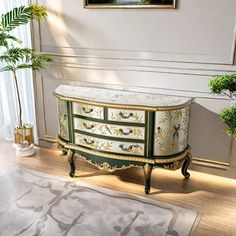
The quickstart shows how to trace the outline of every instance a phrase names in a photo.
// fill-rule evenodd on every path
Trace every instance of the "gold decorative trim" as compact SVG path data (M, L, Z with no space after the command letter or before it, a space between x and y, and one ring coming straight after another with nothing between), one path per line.
M176 0L173 0L173 4L167 5L157 5L159 4L148 5L142 4L144 5L110 5L102 4L96 5L92 4L88 4L87 0L84 0L84 8L91 9L176 9Z
M80 154L77 154L76 152L75 156L76 156L83 159L84 160L90 164L91 164L97 167L98 169L107 171L108 172L113 172L117 170L121 170L126 169L133 167L140 167L142 166L132 164L127 166L124 165L120 167L115 166L111 166L109 163L105 162L101 163L103 164L99 164L95 162L94 162L91 160L89 160L85 157Z
M126 105L116 104L95 102L81 99L75 98L67 97L60 95L55 92L53 92L53 95L57 98L63 100L80 103L82 104L98 106L102 107L115 108L126 109L135 110L139 110L158 111L169 111L173 110L180 109L190 106L192 104L192 100L185 103L181 105L176 106L172 106L166 107L168 106L158 107L144 106Z
M171 170L176 170L180 168L182 164L182 160L180 161L175 161L175 162L168 165L167 165L162 166L166 169Z
M187 148L183 153L178 156L172 158L164 159L151 159L139 157L131 156L121 156L113 154L103 153L77 146L72 144L68 144L58 138L57 137L57 142L66 148L71 149L94 155L101 157L113 159L118 160L122 160L138 162L142 162L152 164L160 164L169 163L181 160L185 158L191 151L190 147Z

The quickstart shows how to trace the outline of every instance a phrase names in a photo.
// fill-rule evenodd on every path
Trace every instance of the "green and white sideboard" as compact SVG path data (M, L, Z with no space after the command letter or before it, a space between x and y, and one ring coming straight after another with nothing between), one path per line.
M188 143L188 138L190 107L193 99L187 98L136 92L89 87L81 87L62 85L55 90L54 94L58 100L59 129L58 142L59 146L67 153L70 169L69 175L73 177L75 173L74 155L78 156L101 169L112 172L118 169L124 169L130 167L143 167L145 180L145 192L147 195L150 191L150 184L151 174L153 167L161 167L166 169L175 170L182 167L182 174L188 179L190 175L187 171L191 158L191 152Z

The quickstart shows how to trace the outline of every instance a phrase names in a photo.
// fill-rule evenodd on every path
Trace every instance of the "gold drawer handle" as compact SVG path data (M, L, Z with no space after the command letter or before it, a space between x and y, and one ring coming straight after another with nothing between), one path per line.
M87 114L94 112L93 111L93 109L92 108L88 109L87 109L84 107L82 107L83 112Z
M122 144L119 145L119 146L121 150L126 152L130 152L136 149L140 149L141 151L142 147L138 145L131 145L127 147L126 147Z
M123 129L119 129L119 132L123 135L128 135L133 133L133 130L130 129L128 132L123 131Z
M124 119L128 119L134 115L133 113L128 113L130 114L126 115L121 112L120 111L119 116Z
M89 140L85 138L83 139L86 144L91 145L95 143L95 141L93 140L89 141Z
M92 125L89 125L85 123L83 123L84 128L85 128L89 130L94 128L96 126Z

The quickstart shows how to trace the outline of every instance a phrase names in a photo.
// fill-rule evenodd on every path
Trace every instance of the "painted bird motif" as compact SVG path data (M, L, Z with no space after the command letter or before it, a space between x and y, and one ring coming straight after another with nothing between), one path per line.
M175 125L173 126L174 130L173 136L173 140L180 138L179 137L180 124L176 125L178 126Z

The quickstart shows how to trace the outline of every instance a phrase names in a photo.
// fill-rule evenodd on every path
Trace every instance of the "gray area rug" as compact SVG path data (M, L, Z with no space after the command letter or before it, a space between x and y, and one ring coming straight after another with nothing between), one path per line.
M169 235L180 236L189 235L192 231L197 222L198 214L192 211L144 198L92 186L85 185L81 185L78 178L71 181L65 179L24 168L0 176L0 235L9 236L15 235L34 236L38 235L53 236L65 235L92 236L98 235L105 236L114 235L156 236Z

